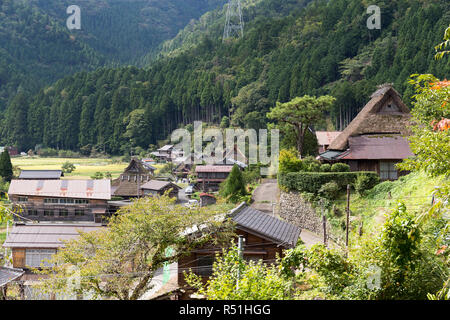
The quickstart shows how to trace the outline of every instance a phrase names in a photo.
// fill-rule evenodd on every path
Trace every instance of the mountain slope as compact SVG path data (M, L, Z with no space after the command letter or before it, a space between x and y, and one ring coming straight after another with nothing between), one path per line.
M305 94L316 95L330 93L338 98L329 117L336 127L345 126L368 100L378 83L392 82L408 104L413 91L405 84L410 74L430 72L443 79L450 73L450 59L434 62L434 45L441 42L443 33L450 20L450 2L443 0L424 1L416 0L379 1L383 14L381 30L368 30L366 26L367 16L365 2L361 0L313 1L303 10L304 1L288 2L277 0L262 0L253 6L266 14L257 16L247 23L244 38L223 43L219 31L209 33L211 37L199 35L200 41L165 56L145 70L132 67L115 69L102 68L91 73L81 73L61 80L32 98L22 112L26 117L29 140L20 142L7 128L2 135L2 141L14 142L25 149L42 143L50 147L73 149L96 146L115 154L127 153L134 147L146 148L167 136L176 127L198 120L219 123L227 116L232 124L255 129L266 127L268 121L264 114L278 101L283 102ZM275 13L284 11L286 2L290 6L298 6L299 10L281 17ZM7 114L10 120L19 118L10 108ZM5 128L16 124L7 122Z
M44 83L48 83L69 74L84 70L92 69L102 64L102 57L84 43L72 37L67 30L61 26L53 19L44 13L33 7L16 1L8 0L0 0L0 111L4 110L10 97L14 96L18 87L32 91L37 91Z

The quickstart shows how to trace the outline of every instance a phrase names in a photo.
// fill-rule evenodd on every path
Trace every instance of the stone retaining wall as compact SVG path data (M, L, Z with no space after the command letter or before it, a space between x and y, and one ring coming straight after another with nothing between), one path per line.
M323 236L323 230L322 217L319 216L312 207L310 203L303 199L298 192L289 192L281 191L280 196L280 202L279 213L280 217L286 221L291 223L301 228L302 229L306 229L315 233L319 235ZM330 232L330 227L327 223L327 232L329 236Z

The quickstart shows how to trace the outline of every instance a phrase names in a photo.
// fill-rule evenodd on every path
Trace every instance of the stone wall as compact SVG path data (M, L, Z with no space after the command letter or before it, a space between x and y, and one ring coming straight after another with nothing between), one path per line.
M295 225L302 229L306 229L315 233L319 235L323 236L323 230L322 217L319 216L309 202L303 199L298 192L289 192L281 191L280 196L280 203L279 214L282 219ZM330 229L329 224L327 222L327 232L329 235Z

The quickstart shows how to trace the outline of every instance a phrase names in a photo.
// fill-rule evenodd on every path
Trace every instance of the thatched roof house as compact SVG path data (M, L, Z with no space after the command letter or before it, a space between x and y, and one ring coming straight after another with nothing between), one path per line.
M413 156L406 138L410 133L410 120L411 116L409 108L404 104L398 92L389 84L385 84L372 94L371 99L347 127L332 141L327 150L319 156L320 160L328 162L345 162L349 164L352 171L377 171L382 179L398 179L398 173L394 165L404 159Z
M113 196L120 197L127 199L134 197L142 196L142 192L140 188L143 184L151 180L154 174L155 168L149 165L143 163L136 158L132 158L128 166L120 176L120 177L112 181L111 186L111 191Z
M411 116L409 108L404 104L398 92L390 85L384 85L371 95L371 99L347 127L332 142L329 146L328 150L346 150L348 147L348 137L366 134L375 134L384 133L389 134L396 133L406 136L410 134L409 125L409 121Z

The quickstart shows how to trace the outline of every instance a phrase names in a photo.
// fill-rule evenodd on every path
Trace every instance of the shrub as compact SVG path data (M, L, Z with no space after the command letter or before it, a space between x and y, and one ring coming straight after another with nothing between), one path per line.
M309 157L305 157L302 161L303 170L301 171L310 172L319 172L320 168L320 162L313 157L311 156L307 156Z
M322 164L320 167L320 172L330 172L331 170L331 165L329 164Z
M62 171L65 173L69 173L73 172L76 168L74 164L68 161L66 161L62 166Z
M357 194L363 195L366 191L371 189L380 182L380 180L378 176L369 175L363 174L359 174L361 175L358 175L353 185L355 190L359 193Z
M298 157L298 153L294 150L282 150L280 151L279 162L279 172L285 173L292 172L297 172L302 170L302 162Z
M339 193L340 189L339 185L334 181L332 181L325 184L319 189L318 193L323 197L331 200L336 199Z
M331 171L334 172L349 172L350 170L350 169L349 165L342 163L336 163L331 166Z
M317 194L321 187L328 182L334 181L339 185L340 190L344 190L348 184L353 185L358 175L363 174L376 177L372 177L371 179L377 179L377 173L375 172L331 172L327 173L305 172L293 172L289 173L280 173L278 176L278 181L279 185L285 187L289 190L296 190L302 192L307 192Z

